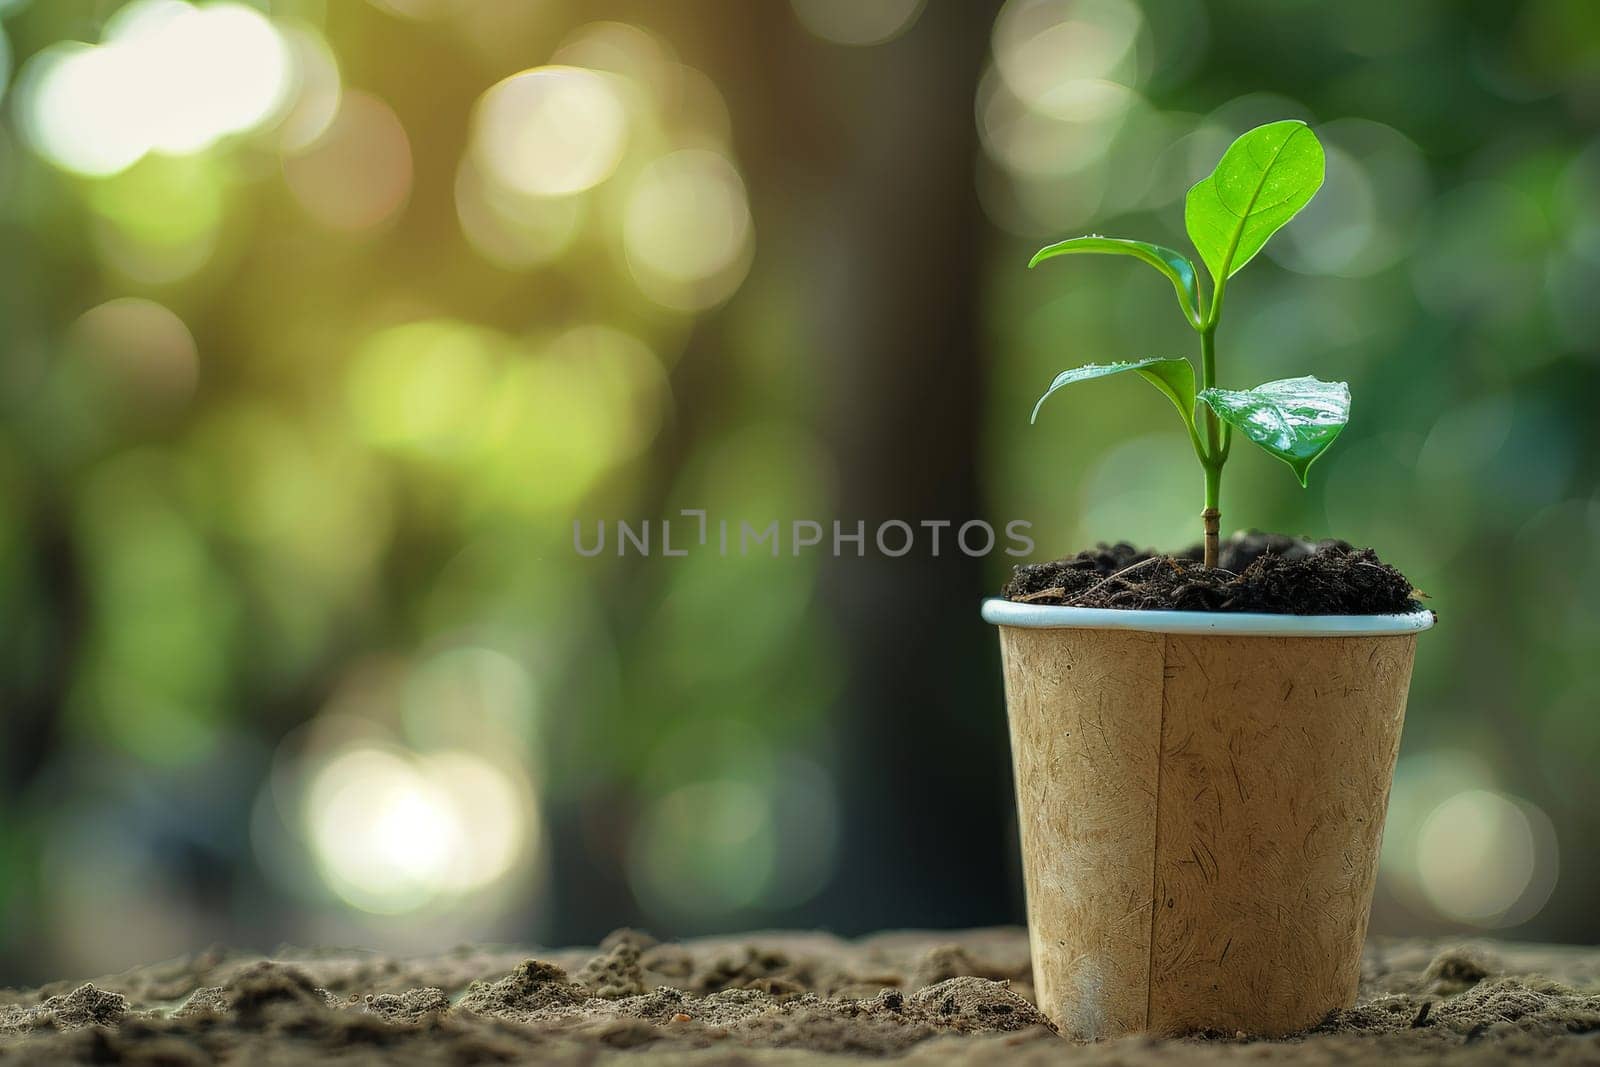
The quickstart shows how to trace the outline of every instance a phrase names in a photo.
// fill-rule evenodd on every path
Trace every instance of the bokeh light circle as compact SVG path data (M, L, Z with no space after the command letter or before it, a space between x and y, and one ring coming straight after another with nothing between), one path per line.
M1420 886L1435 910L1451 920L1478 926L1497 926L1526 895L1533 883L1541 861L1535 818L1543 819L1542 813L1503 794L1485 789L1472 789L1455 794L1438 805L1423 822L1417 838L1417 863ZM1548 864L1554 857L1542 857Z
M573 31L552 54L551 63L554 68L578 68L620 76L648 89L653 96L665 92L676 63L667 45L658 37L636 24L613 21L602 21L584 25Z
M670 390L659 357L635 335L606 324L592 323L572 327L539 345L529 358L516 358L496 381L492 394L466 415L483 435L481 455L471 468L480 506L532 516L571 516L579 500L608 472L638 455L656 435L670 404Z
M482 757L460 749L420 756L380 745L356 745L328 756L312 777L304 797L305 828L315 861L328 885L349 904L372 913L395 914L416 910L441 895L465 893L485 888L507 874L527 846L533 823L527 797L506 773Z
M284 159L285 177L293 197L312 218L331 229L353 231L376 228L397 216L409 199L413 178L413 163L409 139L396 114L385 102L365 92L345 92L336 118L321 138L303 152Z
M149 138L142 135L139 119L133 114L131 97L119 97L118 88L131 76L125 53L76 42L60 42L34 55L22 68L16 88L19 123L35 150L57 167L85 176L107 176L129 168L150 150Z
M280 148L290 154L307 149L326 133L338 116L342 95L342 81L337 59L327 42L312 27L292 24L280 28L293 60L294 94L277 127L277 139Z
M641 902L652 914L668 917L717 915L756 906L775 866L778 851L771 800L767 793L751 783L725 779L690 783L673 790L652 804L630 840L629 881Z
M92 235L102 261L131 279L148 284L167 284L193 275L210 262L220 243L230 200L229 169L214 153L180 156L152 154L125 171L87 186L86 199L92 210Z
M744 279L752 238L752 222L744 184L733 164L721 154L705 149L685 149L660 158L643 169L631 190L623 221L623 237L628 264L641 289L656 302L678 310L701 310L726 300Z
M476 251L495 266L518 271L552 262L571 246L586 216L586 202L582 196L554 197L524 196L486 180L470 154L460 162L454 188L457 216L464 236Z
M606 75L578 67L550 66L522 72L491 87L479 101L473 120L472 155L486 176L503 187L529 196L566 196L592 188L610 176L621 159L627 143L628 117L620 94Z
M856 46L883 44L904 34L913 26L925 6L925 0L791 0L793 9L798 19L807 30L819 38L837 44Z
M1131 0L1009 0L996 20L992 42L996 66L1008 89L1027 106L1048 115L1069 120L1082 117L1085 108L1094 106L1095 84L1109 81L1127 85L1135 84L1134 50L1143 26L1143 16Z
M483 410L496 394L495 386L500 372L503 339L492 330L456 320L440 319L396 325L375 333L359 347L348 371L347 395L356 426L366 439L381 446L442 457L459 457L474 450L485 432Z
M195 390L199 371L196 343L188 327L174 312L154 301L138 298L118 298L86 311L74 324L68 334L70 349L111 395L106 399L121 409L153 414L173 410L188 400Z
M1328 177L1312 202L1266 251L1279 262L1298 272L1349 277L1368 276L1392 265L1408 251L1429 196L1427 167L1419 147L1394 128L1364 119L1343 119L1318 125L1316 131L1326 150Z
M108 176L126 169L151 152L179 154L201 152L223 138L265 126L286 107L292 87L292 58L288 44L271 21L254 9L234 1L196 6L180 0L136 0L110 18L98 46L68 41L49 46L30 59L19 82L20 122L35 150L58 167L87 176Z
M497 649L471 646L447 649L416 665L406 679L401 713L408 739L427 747L470 747L486 751L504 747L511 742L527 742L533 738L536 694L532 677L522 663Z
M987 153L1010 173L1022 179L1064 177L1082 172L1105 159L1124 116L1140 100L1136 93L1116 83L1102 80L1073 82L1070 89L1077 112L1070 119L1041 112L1013 94L1002 79L991 70L980 82L976 104L979 134Z

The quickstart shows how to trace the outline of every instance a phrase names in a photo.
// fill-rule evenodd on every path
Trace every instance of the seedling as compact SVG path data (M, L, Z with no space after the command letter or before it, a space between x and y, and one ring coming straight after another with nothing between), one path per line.
M1065 254L1113 254L1131 256L1158 270L1171 281L1183 316L1200 338L1200 389L1189 359L1161 357L1083 366L1059 373L1033 410L1034 421L1044 400L1071 383L1132 371L1159 389L1176 406L1204 472L1204 565L1217 567L1221 480L1235 430L1289 465L1304 487L1310 466L1338 436L1348 420L1350 397L1347 383L1322 381L1310 376L1272 381L1241 392L1217 387L1215 339L1229 279L1254 258L1269 238L1308 203L1324 180L1325 160L1321 145L1303 121L1286 120L1257 127L1233 141L1212 173L1189 189L1185 203L1186 232L1212 277L1210 301L1204 302L1197 270L1189 258L1171 249L1145 242L1093 235L1061 241L1037 251L1028 266ZM1203 431L1197 426L1196 409L1202 403Z

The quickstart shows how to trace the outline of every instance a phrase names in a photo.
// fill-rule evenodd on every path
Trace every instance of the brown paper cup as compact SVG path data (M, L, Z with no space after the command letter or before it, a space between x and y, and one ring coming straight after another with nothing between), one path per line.
M1355 998L1386 807L1399 742L1416 638L1433 616L1328 617L1226 616L1193 613L1097 611L990 601L984 615L1000 627L1036 988L1040 1006L1067 1034L1091 1039L1135 1032L1177 1034L1203 1030L1279 1035L1307 1028Z

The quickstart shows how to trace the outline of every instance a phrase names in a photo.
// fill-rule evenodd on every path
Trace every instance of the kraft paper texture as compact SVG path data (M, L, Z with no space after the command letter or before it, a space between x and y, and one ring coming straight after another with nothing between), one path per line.
M1413 661L1415 634L1368 637L1234 637L1000 627L1036 986L1041 1008L1068 1034L1091 1039L1135 1032L1176 1034L1206 1029L1276 1035L1304 1029L1354 1000L1387 803Z

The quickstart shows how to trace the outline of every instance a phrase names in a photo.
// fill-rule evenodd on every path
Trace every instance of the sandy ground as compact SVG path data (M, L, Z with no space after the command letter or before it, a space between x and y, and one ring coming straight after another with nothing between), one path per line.
M1287 1040L1255 1041L1228 1034L1172 1040L1130 1038L1086 1046L1057 1036L1031 1005L1026 938L1019 929L950 933L896 933L849 942L818 934L765 934L664 945L632 931L618 931L595 950L532 951L474 947L435 957L404 959L347 951L283 949L269 960L217 951L81 983L61 982L35 990L0 990L0 1066L91 1063L176 1067L206 1064L467 1064L512 1063L787 1065L893 1058L905 1064L953 1064L1000 1058L1009 1064L1388 1063L1529 1061L1600 1064L1600 950L1493 943L1378 942L1368 946L1359 1003L1307 1033Z

